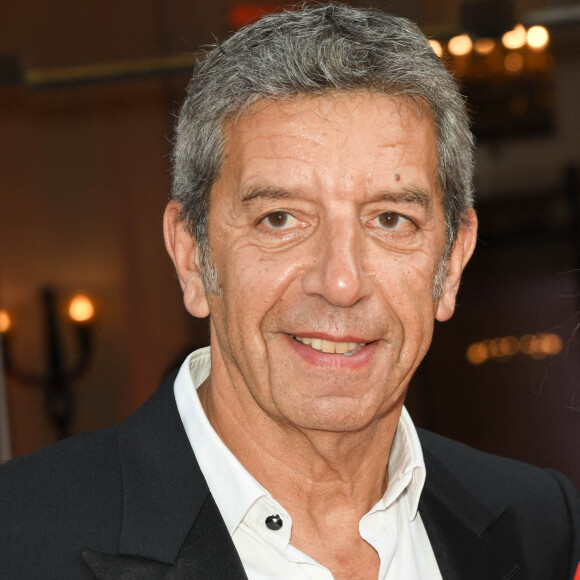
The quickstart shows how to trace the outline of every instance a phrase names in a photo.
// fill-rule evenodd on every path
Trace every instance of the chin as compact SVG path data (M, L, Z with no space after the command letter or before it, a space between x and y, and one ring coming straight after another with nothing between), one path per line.
M331 432L355 432L363 429L379 418L382 414L378 406L362 405L360 399L349 400L344 397L326 397L318 401L310 399L303 401L301 405L293 405L286 413L283 408L279 409L287 422L302 429Z

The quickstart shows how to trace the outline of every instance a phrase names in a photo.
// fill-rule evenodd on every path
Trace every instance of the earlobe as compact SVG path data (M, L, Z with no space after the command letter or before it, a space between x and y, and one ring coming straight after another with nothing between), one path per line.
M164 214L163 229L166 248L174 264L183 293L185 307L194 317L203 318L209 315L209 307L204 288L200 265L200 254L198 245L193 235L185 230L183 221L179 219L180 213L180 204L172 200L167 206Z
M459 229L448 260L447 276L444 283L443 292L438 302L436 314L436 319L442 322L450 319L455 310L456 298L460 283L462 273L473 253L477 239L477 228L478 224L476 214L474 210L470 209L467 215L467 219L468 225Z

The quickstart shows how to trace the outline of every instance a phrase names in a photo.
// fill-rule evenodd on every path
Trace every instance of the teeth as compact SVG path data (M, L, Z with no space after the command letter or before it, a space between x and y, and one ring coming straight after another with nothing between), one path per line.
M352 355L360 347L365 346L365 343L343 342L334 342L315 338L301 337L295 336L294 339L319 351L330 354L339 354Z

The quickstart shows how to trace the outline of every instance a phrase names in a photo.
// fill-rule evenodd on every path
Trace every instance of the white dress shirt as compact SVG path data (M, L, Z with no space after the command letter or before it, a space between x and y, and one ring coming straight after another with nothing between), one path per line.
M181 419L199 465L235 545L249 580L298 579L333 580L332 572L290 544L292 520L289 514L254 478L241 464L225 445L209 423L199 400L196 390L208 376L211 368L210 351L208 346L189 355L183 364L175 381L174 392ZM385 494L378 502L359 522L360 536L375 548L380 558L379 580L441 580L441 576L430 542L418 511L418 505L426 474L421 448L415 428L407 411L403 408L392 446L388 464L388 484ZM284 523L279 530L269 529L264 522L270 515L279 515Z

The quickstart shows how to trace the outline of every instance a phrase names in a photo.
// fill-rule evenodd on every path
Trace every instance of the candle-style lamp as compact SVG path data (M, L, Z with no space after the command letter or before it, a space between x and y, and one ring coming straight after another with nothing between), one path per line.
M0 310L0 334L5 334L9 331L11 324L11 320L9 314L4 310Z
M41 293L45 322L45 346L47 371L45 375L29 373L17 367L14 363L12 349L12 336L10 318L7 313L0 315L0 329L3 328L5 366L7 375L19 381L44 390L46 410L50 420L61 439L70 435L70 427L74 413L74 399L71 388L72 382L80 377L88 369L92 348L92 323L94 316L94 307L88 296L78 295L70 301L68 313L77 336L78 350L76 362L70 369L66 369L63 362L60 322L55 291L51 288L44 288Z
M6 311L0 309L0 463L9 460L12 456L10 430L4 372L4 350L3 343L4 343L11 325L10 317Z
M9 358L10 352L9 350L10 332L12 324L11 318L6 310L0 310L0 340L2 340L4 364L7 367L9 363Z
M89 365L92 348L92 323L94 318L95 312L94 306L91 300L85 295L79 294L74 296L70 302L68 310L68 314L76 330L79 348L79 357L76 366L70 373L73 380L84 374Z

